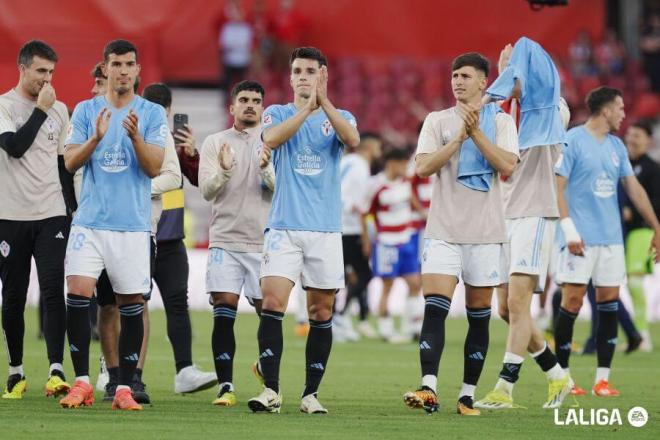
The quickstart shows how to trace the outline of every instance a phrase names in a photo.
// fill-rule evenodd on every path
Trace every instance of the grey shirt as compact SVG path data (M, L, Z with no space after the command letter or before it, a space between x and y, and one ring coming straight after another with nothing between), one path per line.
M63 154L64 144L69 124L68 112L66 106L57 100L47 113L47 118L42 125L33 143L21 158L10 157L5 150L0 149L0 220L31 221L66 215L66 209L59 176L57 156ZM0 96L0 133L15 132L28 120L36 105L36 101L27 100L13 89Z
M455 244L490 244L507 242L507 235L504 220L500 178L499 173L494 173L493 181L490 190L486 192L469 189L457 181L460 149L450 159L437 173L437 177L433 185L430 210L427 222L425 237L440 240ZM418 141L416 155L435 152L453 139L464 123L453 107L442 111L430 113L425 120ZM518 143L517 132L514 120L507 113L498 113L495 118L496 128L496 146L518 155Z
M212 214L209 237L209 247L217 247L236 252L262 252L263 236L272 199L274 184L274 172L270 163L264 171L260 167L260 158L262 143L260 138L261 128L257 126L240 132L234 128L210 135L204 141L200 155L199 186L205 200L212 202ZM235 153L234 166L229 170L222 169L219 162L219 154L223 143L228 143Z
M520 153L520 160L513 174L506 179L502 184L505 213L505 218L510 219L528 217L558 218L559 214L557 202L557 192L554 166L558 159L561 152L562 145L551 145L528 148Z

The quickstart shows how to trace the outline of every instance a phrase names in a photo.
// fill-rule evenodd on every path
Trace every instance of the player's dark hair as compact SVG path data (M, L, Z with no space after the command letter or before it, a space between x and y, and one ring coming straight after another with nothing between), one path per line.
M171 106L172 102L172 93L170 88L166 84L162 83L152 83L145 87L142 94L143 98L151 102L159 104L167 109Z
M381 136L374 132L365 131L365 132L360 133L360 143L361 143L367 140L381 140Z
M318 61L320 66L328 66L327 58L325 56L320 50L314 47L300 47L293 50L291 54L290 59L289 65L291 66L295 59L301 58L302 59L309 59Z
M653 125L651 120L646 119L642 119L642 120L635 121L635 122L631 124L631 127L635 127L640 129L644 131L649 137L653 137Z
M460 55L452 61L452 72L457 70L463 67L468 66L472 67L479 71L483 72L486 77L489 75L490 64L487 58L480 54L476 52L471 52Z
M585 100L586 105L591 115L596 115L607 105L614 101L618 97L624 97L621 91L615 88L605 86L601 86L589 92Z
M118 39L119 40L114 40L106 44L103 53L103 59L106 63L110 54L123 55L131 52L135 53L136 61L138 60L138 51L136 46L132 43L126 40Z
M389 161L406 161L410 158L408 151L404 148L400 148L394 147L389 149L384 153L383 158L384 163L387 163Z
M58 59L56 52L46 43L40 40L30 40L21 47L17 59L17 65L24 65L29 67L32 63L34 56L36 56L56 63Z
M265 96L265 91L262 85L256 81L249 80L245 80L236 84L231 91L231 98L233 103L240 92L247 91L252 91L261 94L262 100Z
M103 62L98 62L94 67L91 72L91 74L93 78L100 78L107 79L107 78L103 72Z

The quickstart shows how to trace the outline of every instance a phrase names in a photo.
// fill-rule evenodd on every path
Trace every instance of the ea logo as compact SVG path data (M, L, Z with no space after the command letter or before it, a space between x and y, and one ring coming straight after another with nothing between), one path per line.
M642 407L637 406L630 409L628 413L628 421L631 426L639 428L645 425L648 421L648 412Z

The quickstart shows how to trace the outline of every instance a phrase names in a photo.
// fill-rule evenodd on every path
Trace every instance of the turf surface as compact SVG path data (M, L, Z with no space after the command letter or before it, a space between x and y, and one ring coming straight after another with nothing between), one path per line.
M280 415L252 414L247 407L246 401L260 391L249 369L257 353L256 333L257 318L248 314L239 315L236 328L238 349L234 371L239 404L231 409L211 405L217 389L184 396L173 394L174 369L171 348L166 338L164 312L152 312L152 329L148 359L144 376L153 404L141 412L124 413L111 410L109 404L101 401L102 392L95 393L98 400L94 406L77 410L62 410L55 400L44 397L42 391L47 373L44 342L36 339L36 311L30 308L26 315L25 366L29 392L19 401L0 400L0 439L36 438L103 438L109 435L136 439L165 438L267 438L373 438L386 439L450 438L454 439L503 438L544 439L559 436L582 438L660 438L660 351L650 354L638 353L628 356L616 353L611 381L622 393L621 397L607 399L585 396L577 400L587 414L591 408L619 408L624 426L554 426L554 412L540 409L547 392L545 379L534 362L527 358L514 394L516 403L527 408L496 412L485 412L481 417L462 418L454 413L462 372L463 340L467 325L463 319L448 320L447 340L439 378L440 411L428 417L423 411L413 411L403 405L401 397L404 392L418 387L419 379L418 351L415 344L395 346L376 341L335 345L319 397L330 412L327 416L313 416L299 413L298 406L304 380L304 340L293 335L293 321L285 320L285 350L282 368L283 409ZM476 397L482 397L495 384L503 353L506 328L500 320L491 322L491 346ZM196 363L205 370L212 371L210 340L212 320L210 312L193 312L193 352ZM592 384L596 357L574 355L570 366L577 383L586 388ZM643 428L632 428L627 421L628 409L642 405L649 413L649 422ZM576 328L576 341L583 341L588 327L582 321ZM96 369L100 346L95 341L92 346L91 365ZM68 351L65 356L65 368L69 379L74 379ZM651 327L655 341L660 343L660 325ZM6 366L6 357L3 351L0 362ZM560 419L565 420L566 409L562 409Z

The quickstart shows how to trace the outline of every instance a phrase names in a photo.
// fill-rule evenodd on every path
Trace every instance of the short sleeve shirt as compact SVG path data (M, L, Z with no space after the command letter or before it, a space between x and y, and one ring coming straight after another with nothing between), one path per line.
M498 173L494 173L492 185L489 191L477 191L468 188L457 181L459 157L460 149L450 159L437 173L432 192L430 210L427 222L425 237L457 244L484 244L503 243L507 241L501 185ZM416 155L435 152L451 141L462 127L462 120L453 107L442 111L430 113L425 120L418 141ZM513 118L505 113L499 113L495 116L496 122L496 146L518 155L518 143L516 127Z
M71 127L66 144L83 144L94 134L96 118L103 108L107 108L112 112L108 130L97 146L84 168L79 206L72 224L95 229L122 231L150 231L151 203L151 180L140 167L132 142L122 124L131 109L137 114L139 130L145 143L164 148L169 131L164 107L135 96L132 102L120 109L113 108L102 95L76 105L71 121Z

